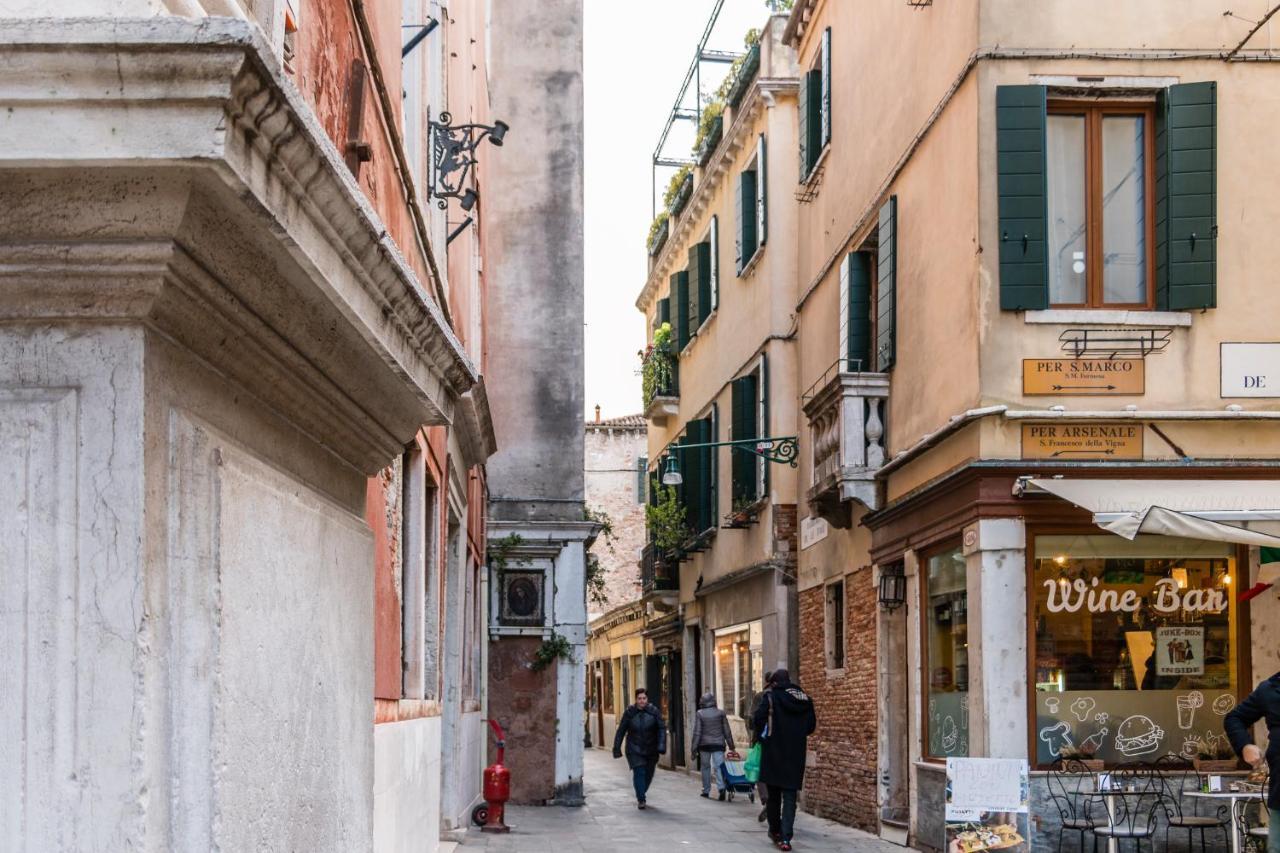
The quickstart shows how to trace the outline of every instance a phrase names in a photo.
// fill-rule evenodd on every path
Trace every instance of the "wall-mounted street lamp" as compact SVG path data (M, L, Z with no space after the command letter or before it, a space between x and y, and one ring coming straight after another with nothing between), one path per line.
M447 198L458 198L464 210L470 210L475 204L478 195L466 183L471 170L476 163L475 149L487 136L493 145L502 146L509 127L505 122L497 121L492 126L474 123L453 126L450 112L441 112L439 121L430 121L432 136L431 178L429 184L430 194L438 199L437 204L442 209L447 208Z
M878 599L880 606L889 611L894 610L905 602L906 590L906 580L902 565L895 565L882 568L879 583Z
M682 484L683 480L676 453L697 449L720 447L726 446L736 450L750 453L772 463L785 463L797 468L798 445L796 436L784 437L690 444L678 444L669 446L663 459L664 472L662 478L662 484L672 486Z

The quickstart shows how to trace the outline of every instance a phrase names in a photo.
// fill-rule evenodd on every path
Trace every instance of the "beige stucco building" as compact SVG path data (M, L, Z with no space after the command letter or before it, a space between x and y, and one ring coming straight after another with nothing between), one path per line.
M652 322L713 213L734 228L733 188L751 165L751 134L768 134L768 244L755 267L737 277L726 245L714 311L679 357L678 399L654 402L653 460L713 402L727 407L725 385L750 367L753 346L769 352L769 436L799 435L799 469L770 465L769 514L794 499L799 515L794 587L774 585L798 636L764 641L768 665L789 661L818 704L819 729L812 741L804 807L922 848L941 848L945 757L1008 757L1030 761L1036 835L1056 837L1059 815L1045 795L1042 771L1074 750L1110 764L1219 746L1222 714L1278 665L1275 588L1244 602L1236 594L1262 578L1280 511L1280 390L1275 243L1264 236L1280 210L1272 174L1258 168L1254 152L1269 150L1276 118L1277 67L1253 8L1244 20L1210 4L1039 3L1033 16L1017 2L858 4L801 0L765 31L758 114L730 112L723 147L696 176L690 202L672 221L639 303ZM710 548L681 561L679 600L688 655L698 625L718 627L707 588L770 551L764 521L744 534L719 530ZM714 499L721 518L734 506L722 475ZM751 607L751 595L734 592L735 607Z

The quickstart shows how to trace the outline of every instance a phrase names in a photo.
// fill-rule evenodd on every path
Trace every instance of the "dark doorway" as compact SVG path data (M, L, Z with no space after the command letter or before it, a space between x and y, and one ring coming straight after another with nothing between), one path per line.
M680 652L672 652L664 656L664 692L668 698L669 714L669 747L672 752L673 767L685 766L684 718L681 683L682 675L681 656Z

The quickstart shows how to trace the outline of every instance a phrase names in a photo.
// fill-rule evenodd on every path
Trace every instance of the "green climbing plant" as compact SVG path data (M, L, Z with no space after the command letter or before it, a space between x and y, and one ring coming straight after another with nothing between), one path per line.
M670 551L681 545L691 537L686 518L686 509L679 501L674 487L658 485L655 490L656 501L646 507L646 524L655 545L660 551Z
M572 662L572 647L568 639L553 630L550 637L542 642L534 653L534 658L530 666L535 672L544 670L557 660L561 659Z

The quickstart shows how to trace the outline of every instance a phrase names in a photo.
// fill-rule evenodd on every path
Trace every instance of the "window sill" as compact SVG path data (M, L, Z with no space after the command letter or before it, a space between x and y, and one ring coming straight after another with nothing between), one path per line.
M1129 310L1085 309L1050 309L1023 312L1026 324L1099 324L1136 327L1190 327L1192 323L1192 314L1188 312Z
M821 169L831 149L831 145L829 141L823 148L814 162L813 166L809 170L800 180L800 184L807 189L818 180Z
M765 246L761 243L756 249L752 256L737 277L744 279L752 275L763 254Z
M826 678L829 680L833 680L843 678L847 671L842 667L837 669L827 668L826 671Z

